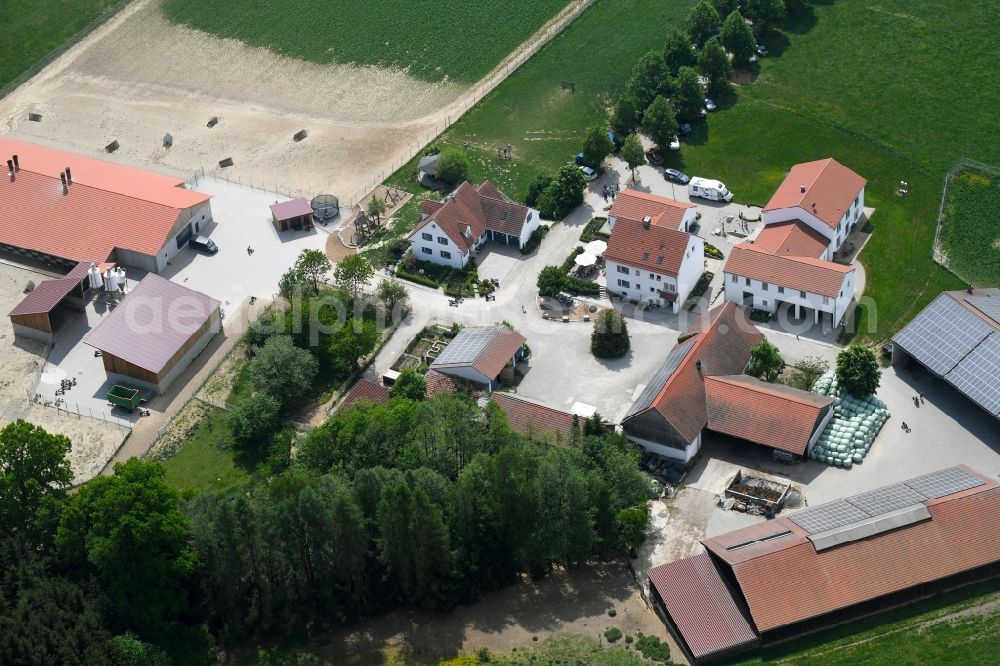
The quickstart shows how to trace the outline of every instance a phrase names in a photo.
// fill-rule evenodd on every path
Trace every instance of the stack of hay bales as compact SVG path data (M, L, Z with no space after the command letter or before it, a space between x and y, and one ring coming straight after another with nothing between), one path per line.
M839 387L835 374L831 371L821 376L812 388L812 392L835 398L833 405L834 415L809 454L809 458L832 465L849 469L856 463L861 463L871 447L876 436L890 416L885 403L873 396L861 399L857 399Z

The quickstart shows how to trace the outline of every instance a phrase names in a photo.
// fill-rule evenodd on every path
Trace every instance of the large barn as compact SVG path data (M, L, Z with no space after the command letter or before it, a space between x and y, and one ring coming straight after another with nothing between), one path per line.
M113 262L151 272L160 272L194 234L201 233L211 221L212 214L208 195L185 189L183 180L0 136L0 168L6 168L6 178L0 178L0 249L69 270L81 262Z
M203 294L153 274L148 274L99 325L84 338L83 342L99 351L110 382L147 389L163 394L171 384L205 348L221 329L220 302Z
M721 659L757 646L772 644L951 589L1000 575L1000 541L995 520L1000 507L1000 488L994 479L959 465L833 502L811 507L702 541L704 553L649 569L651 591L656 606L692 664Z

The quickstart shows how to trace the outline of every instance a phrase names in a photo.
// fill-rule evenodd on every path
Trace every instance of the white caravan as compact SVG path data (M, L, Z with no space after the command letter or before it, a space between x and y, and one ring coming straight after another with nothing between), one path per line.
M698 177L692 177L689 182L688 191L689 197L697 197L714 201L721 201L728 202L732 200L733 196L725 184L719 181Z

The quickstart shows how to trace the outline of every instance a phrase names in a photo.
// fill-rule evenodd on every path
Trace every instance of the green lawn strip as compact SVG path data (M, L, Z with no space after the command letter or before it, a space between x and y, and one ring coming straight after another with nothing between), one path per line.
M289 56L322 64L335 63L406 68L415 77L432 82L448 80L471 84L484 76L568 4L569 0L484 0L453 2L430 0L372 0L360 3L348 0L302 0L293 7L281 0L208 2L201 0L166 0L162 8L169 19L219 36L233 38Z
M949 257L951 268L958 274L977 287L1000 286L1000 223L997 219L997 212L1000 208L1000 176L967 168L953 176L948 187L940 238L944 252Z
M3 0L0 4L0 43L3 47L0 51L0 89L15 80L48 54L72 39L75 35L123 4L122 0Z
M236 463L234 456L235 452L227 421L228 411L208 406L205 416L198 423L176 453L164 461L167 482L180 489L191 489L197 492L210 490L224 493L244 486L252 480L252 473Z
M935 622L941 618L975 607L1000 602L1000 579L969 586L868 618L845 624L762 650L745 659L726 662L733 666L763 664L811 664L826 666L847 666L852 664L889 665L917 663L953 663L982 664L991 663L1000 647L1000 615L995 609Z

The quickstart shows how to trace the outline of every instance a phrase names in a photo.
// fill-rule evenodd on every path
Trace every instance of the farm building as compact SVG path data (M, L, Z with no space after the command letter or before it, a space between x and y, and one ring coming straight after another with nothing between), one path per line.
M964 466L952 467L847 498L801 510L702 541L706 552L649 569L653 603L692 664L713 661L759 646L768 645L1000 575L1000 539L995 528L995 517L1000 508L1000 486L988 477Z
M619 194L609 214L609 224L614 220L611 234L605 254L608 291L630 301L664 306L674 313L684 302L702 274L704 263L704 240L686 231L694 221L695 206L643 193L628 190Z
M894 364L917 362L935 376L947 382L993 416L1000 419L1000 307L1000 288L943 292L892 339L892 360Z
M86 306L86 281L88 277L89 264L82 262L76 265L65 277L42 281L30 292L8 313L15 335L36 339L47 343L52 341L58 328L65 320L69 310L80 311Z
M453 378L468 381L492 390L504 382L513 381L513 374L517 361L524 356L525 337L503 326L465 328L457 334L431 365L431 370Z
M146 276L98 326L89 333L82 341L100 352L109 381L165 393L172 383L205 348L221 328L220 302L215 299L151 273Z
M540 215L536 210L511 202L487 180L476 189L467 180L442 202L427 200L421 205L421 221L408 238L415 258L459 269L463 268L488 240L520 248L526 244L532 233L540 225Z
M492 393L491 399L505 414L511 427L523 435L555 444L560 443L565 444L573 441L581 426L584 419L570 412L557 409L515 394L500 392Z
M272 213L272 221L277 231L299 230L312 228L313 222L313 210L309 202L303 198L297 198L282 202L277 202L269 207Z
M765 225L796 221L821 235L826 241L826 246L819 259L831 260L848 235L860 222L863 214L866 180L850 169L831 158L794 165L762 210L762 219Z
M160 272L194 234L200 233L212 220L210 196L185 189L183 180L98 160L5 137L0 137L0 163L7 162L8 177L0 183L0 249L26 256L47 263L70 268L81 262L114 262L152 272Z

